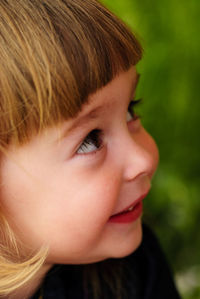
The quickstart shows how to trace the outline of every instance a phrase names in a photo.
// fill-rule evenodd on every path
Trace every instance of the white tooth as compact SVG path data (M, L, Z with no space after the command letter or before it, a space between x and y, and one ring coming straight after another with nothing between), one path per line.
M133 210L133 206L129 208L128 211L132 211Z

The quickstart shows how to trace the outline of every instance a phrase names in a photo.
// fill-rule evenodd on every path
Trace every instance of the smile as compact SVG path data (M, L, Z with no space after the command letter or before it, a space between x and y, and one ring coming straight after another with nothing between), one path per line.
M128 207L123 210L120 212L111 216L108 221L108 222L115 223L128 223L136 221L139 217L141 217L143 210L143 205L142 201L147 195L147 193L144 193L146 194L142 196Z

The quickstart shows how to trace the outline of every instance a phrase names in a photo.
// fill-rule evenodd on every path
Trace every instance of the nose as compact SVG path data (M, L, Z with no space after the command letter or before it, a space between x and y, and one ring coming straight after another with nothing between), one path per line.
M158 162L158 152L157 147L152 137L142 128L142 132L133 136L129 133L124 136L124 140L122 149L123 153L120 154L123 155L123 175L125 181L131 181L135 179L139 176L145 175L151 178L156 170Z

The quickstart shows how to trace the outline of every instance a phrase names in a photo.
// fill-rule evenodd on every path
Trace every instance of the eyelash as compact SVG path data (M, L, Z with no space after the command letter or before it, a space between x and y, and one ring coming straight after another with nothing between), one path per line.
M76 152L78 154L89 154L94 153L100 149L102 147L103 143L103 131L100 129L94 129L88 134ZM139 100L133 100L129 103L128 110L129 113L134 121L140 118L140 116L136 114L134 110L135 106L139 104L140 103L142 99L137 99ZM94 149L90 150L89 147L94 147L97 149ZM89 152L88 150L89 148Z
M137 114L136 114L134 110L135 106L141 103L142 99L141 98L137 100L132 100L129 104L128 108L128 112L130 113L133 118L133 120L135 120L141 117Z
M94 129L88 134L78 149L76 153L79 154L85 154L94 152L94 153L101 148L102 144L103 144L103 140L102 135L103 137L103 131L99 129ZM89 152L87 151L90 146L94 146L96 149L97 150L93 149L90 151Z

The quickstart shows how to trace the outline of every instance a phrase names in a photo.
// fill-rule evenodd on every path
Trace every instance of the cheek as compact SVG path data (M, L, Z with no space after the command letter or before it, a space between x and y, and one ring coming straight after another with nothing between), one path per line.
M65 192L71 195L69 197L66 201L66 206L61 209L58 205L54 211L55 223L57 216L57 230L56 239L52 240L51 247L58 251L62 248L66 248L64 254L68 253L68 248L70 248L71 259L75 259L80 258L93 250L97 246L104 235L107 222L117 202L120 182L116 177L113 172L106 170L106 172L102 171L96 173L88 179L87 173L79 180L78 174L74 177L72 186L73 185L77 186L72 192ZM58 217L59 213L61 217ZM62 246L60 247L61 242Z
M96 171L92 173L90 171L82 176L83 175L74 175L75 180L74 184L76 187L72 193L71 192L73 199L72 203L72 207L74 210L78 208L79 210L84 211L83 217L87 216L91 219L95 218L101 222L105 222L110 215L111 212L116 203L120 187L120 179L118 175L112 164L112 167L106 167Z
M108 220L117 201L119 196L120 185L120 181L115 170L115 173L111 167L110 168L102 169L92 174L86 172L84 176L78 176L78 174L74 176L76 182L75 185L76 187L71 194L73 196L69 200L69 207L72 216L71 221L75 223L75 226L80 227L81 222L81 228L86 231L91 231L91 236L94 232L97 236L101 233Z
M80 235L84 231L89 235L91 230L91 235L95 232L96 235L100 234L110 216L113 209L116 204L120 187L120 177L117 173L117 170L113 167L109 167L107 164L96 171L84 169L82 172L81 168L73 169L69 172L65 170L55 175L53 180L49 182L49 188L45 187L45 202L48 198L45 212L47 217L55 222L61 227L63 222L64 227L69 228L69 232L73 231Z
M1 181L2 183L0 193L1 191L1 205L4 213L12 218L12 220L17 222L17 218L20 218L25 212L26 208L24 205L26 201L26 207L30 198L30 194L35 191L30 186L27 179L27 173L23 176L23 171L12 163L3 163L1 170Z

